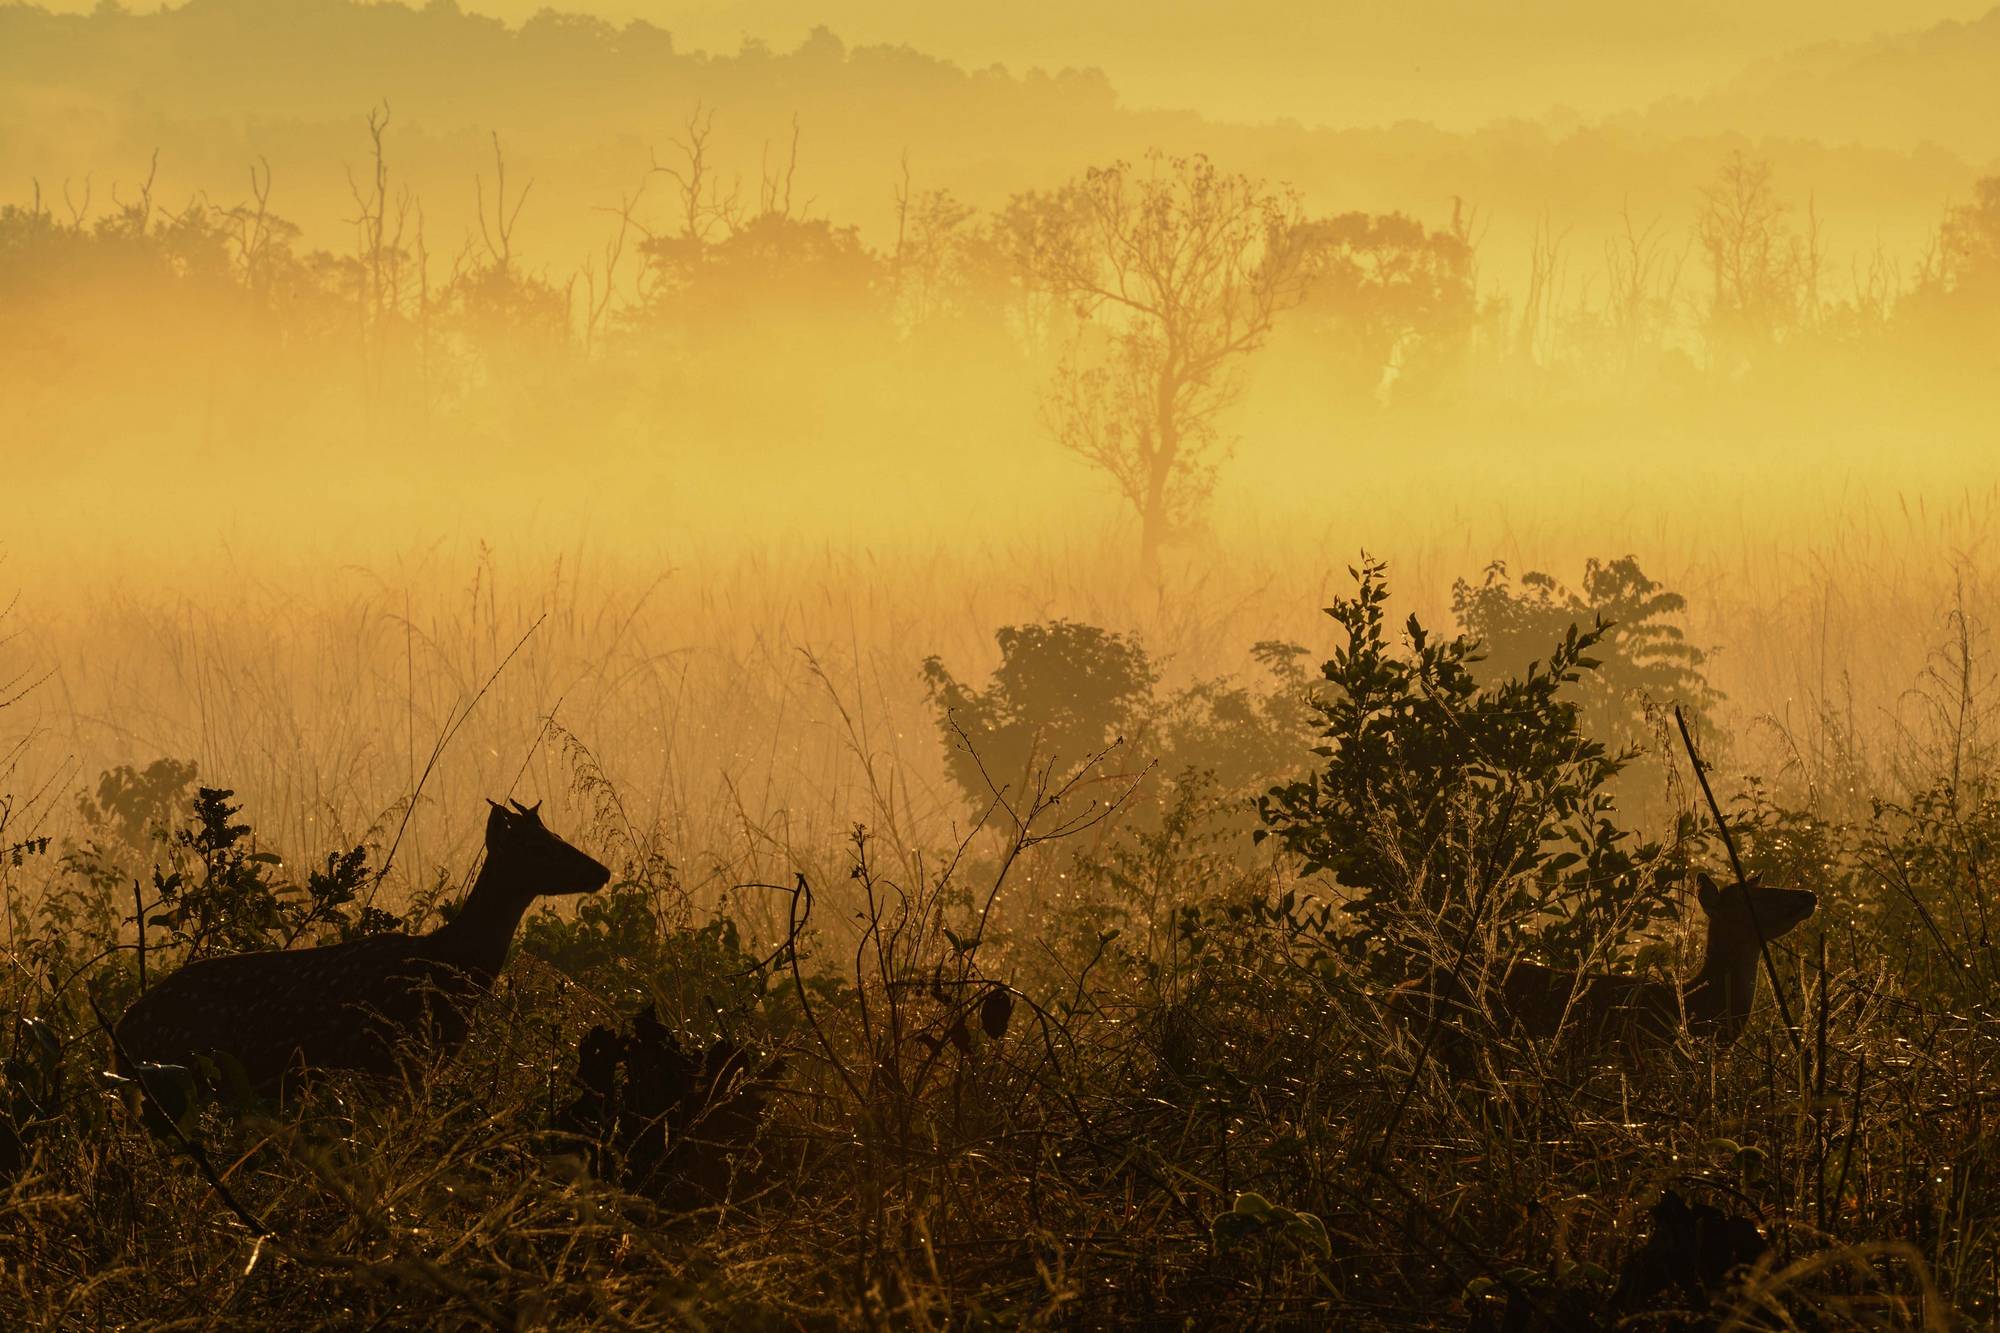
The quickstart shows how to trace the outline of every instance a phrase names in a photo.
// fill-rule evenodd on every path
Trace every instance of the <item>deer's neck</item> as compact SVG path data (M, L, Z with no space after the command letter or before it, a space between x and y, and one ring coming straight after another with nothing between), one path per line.
M490 985L501 969L531 896L502 883L490 855L456 916L430 934L432 948L439 958L469 973L482 986Z
M1711 934L1702 966L1683 988L1683 1004L1691 1030L1713 1035L1726 1044L1734 1042L1748 1022L1757 989L1759 954L1757 950L1725 947Z

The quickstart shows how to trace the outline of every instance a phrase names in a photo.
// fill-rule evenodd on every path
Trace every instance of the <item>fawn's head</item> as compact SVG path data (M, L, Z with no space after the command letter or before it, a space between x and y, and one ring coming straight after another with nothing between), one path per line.
M1758 949L1760 936L1765 943L1781 937L1814 914L1817 906L1817 896L1809 891L1763 885L1754 873L1745 880L1721 888L1705 872L1697 872L1698 901L1711 923L1711 940L1719 938L1752 953Z
M492 807L487 824L486 841L489 872L502 876L505 886L527 896L587 893L602 888L611 876L607 867L545 828L539 816L539 802L532 808L513 801L510 808L488 801Z

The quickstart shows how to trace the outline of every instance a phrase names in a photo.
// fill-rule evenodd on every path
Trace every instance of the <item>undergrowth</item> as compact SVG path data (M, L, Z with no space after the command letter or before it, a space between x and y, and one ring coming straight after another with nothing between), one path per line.
M1632 718L1600 625L1565 627L1529 656L1483 666L1473 637L1384 625L1385 571L1371 563L1332 612L1340 638L1316 680L1284 645L1266 645L1262 688L1217 681L1167 695L1138 645L1077 625L1013 627L1002 673L983 688L925 668L970 832L929 839L902 817L885 774L874 819L788 876L701 898L624 813L615 785L572 743L577 844L612 850L613 884L569 913L532 915L465 1051L390 1088L334 1077L283 1109L197 1089L169 1107L114 1079L99 1017L190 958L435 926L464 867L443 867L395 913L375 900L395 828L298 873L193 766L171 760L105 775L67 846L0 835L10 943L0 982L0 1319L10 1326L1092 1326L1812 1328L1981 1326L2000 1310L2000 1149L1989 1100L2000 1055L1986 877L1997 798L1962 695L1935 761L1860 803L1746 779L1730 811L1747 867L1821 894L1820 914L1772 951L1784 998L1728 1049L1690 1039L1656 1059L1603 1061L1573 1043L1493 1028L1471 1068L1446 1069L1386 1006L1396 982L1438 957L1512 957L1665 976L1691 972L1687 872L1723 866L1722 846L1673 787L1646 829L1612 787L1642 740L1592 734L1593 718ZM1692 697L1705 705L1699 655L1670 654Z

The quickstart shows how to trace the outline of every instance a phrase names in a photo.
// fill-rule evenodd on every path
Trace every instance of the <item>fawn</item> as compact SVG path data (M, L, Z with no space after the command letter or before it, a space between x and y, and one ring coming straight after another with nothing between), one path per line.
M1706 873L1697 873L1698 901L1707 918L1706 953L1699 971L1683 984L1619 974L1581 973L1515 960L1489 989L1484 1009L1502 1030L1514 1028L1544 1039L1566 1031L1588 1049L1610 1051L1665 1047L1674 1043L1684 1021L1689 1033L1728 1045L1738 1038L1748 1022L1756 993L1763 944L1783 936L1815 913L1818 899L1811 891L1765 886L1754 876L1720 889ZM1391 1004L1413 1018L1438 1021L1453 1029L1453 1015L1483 1010L1464 980L1440 967L1421 979L1398 986ZM1448 1063L1458 1063L1468 1034L1459 1028L1441 1046Z
M427 935L385 934L322 947L254 952L190 962L145 993L130 1006L114 1030L121 1059L180 1064L197 1055L224 1054L239 1062L253 1089L270 1092L301 1070L349 1069L387 1077L397 1072L402 1045L454 1053L465 1041L470 1009L493 986L524 912L539 895L591 893L609 881L609 869L545 828L536 807L490 805L484 865L458 913Z

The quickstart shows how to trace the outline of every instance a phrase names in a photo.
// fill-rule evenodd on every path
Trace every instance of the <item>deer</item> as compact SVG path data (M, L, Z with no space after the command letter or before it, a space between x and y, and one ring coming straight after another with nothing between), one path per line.
M1701 967L1684 983L1620 974L1570 971L1521 960L1512 961L1488 991L1484 1008L1463 979L1442 967L1392 990L1390 1006L1410 1018L1451 1029L1438 1044L1447 1064L1462 1065L1469 1033L1452 1021L1456 1015L1486 1011L1501 1031L1516 1030L1543 1039L1566 1033L1586 1051L1630 1056L1675 1045L1682 1030L1725 1047L1734 1044L1749 1023L1758 987L1759 966L1765 945L1785 935L1815 914L1818 899L1811 891L1763 885L1755 874L1722 888L1706 873L1697 872L1697 900L1707 920L1706 949Z
M456 914L426 934L387 933L320 947L258 951L189 962L138 997L113 1029L118 1063L187 1064L197 1057L227 1056L239 1066L251 1089L261 1095L283 1090L294 1077L313 1071L350 1070L383 1078L396 1076L408 1054L454 1055L468 1037L471 1009L495 984L523 915L538 897L592 893L609 881L609 869L543 826L539 806L489 804L483 866Z

